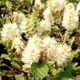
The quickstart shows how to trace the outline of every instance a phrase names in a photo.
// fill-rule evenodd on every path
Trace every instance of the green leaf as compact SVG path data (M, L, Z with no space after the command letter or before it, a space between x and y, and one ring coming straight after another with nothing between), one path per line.
M14 61L18 63L18 64L22 64L22 62L20 58L19 56L19 58L15 57L14 56L13 61Z
M73 69L72 64L69 64L65 69L65 70L60 72L59 74L60 75L52 79L53 80L69 80L70 77L71 79L72 74L71 74Z
M15 75L15 79L18 80L24 80L24 79L23 75Z
M9 11L12 9L12 5L10 1L6 1L6 6Z
M0 76L3 76L8 72L5 70L1 71L0 72Z
M38 63L36 64L35 62L33 65L32 63L31 71L32 69L32 74L35 78L35 80L41 80L47 76L48 70L49 70L47 65L42 63Z
M79 56L79 49L75 50L77 51L72 51L71 54L71 59L75 58Z
M55 24L60 25L62 22L61 17L55 17Z
M20 65L19 64L15 62L11 62L12 66L17 69L20 69Z
M9 60L10 60L10 59L9 55L5 54L2 54L1 57L2 58Z
M50 34L50 30L47 30L43 32L42 35L45 36L49 34Z

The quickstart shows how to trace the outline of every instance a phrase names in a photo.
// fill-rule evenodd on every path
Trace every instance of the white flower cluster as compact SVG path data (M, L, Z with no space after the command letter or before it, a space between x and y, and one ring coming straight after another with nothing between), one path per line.
M26 19L24 14L23 13L13 12L12 21L12 23L8 23L4 24L1 32L1 38L4 42L9 41L13 42L12 43L12 49L14 49L15 48L17 53L21 53L21 51L24 47L24 44L22 40L21 39L21 33L24 32L24 31L26 27L26 25L25 24L27 23L25 23Z
M55 13L62 10L65 6L67 4L67 0L48 0L48 5L46 5L50 8L51 12L54 12Z
M73 3L70 3L66 5L63 16L62 26L66 29L68 30L72 30L71 31L78 27L78 20L79 22L78 13L76 11L74 6Z
M12 40L16 37L20 37L19 34L20 36L21 32L25 32L26 26L26 19L24 14L20 12L21 13L17 12L13 12L13 14L11 18L12 19L12 23L7 23L3 25L3 28L1 33L2 39L6 41L6 40L9 41L7 40Z
M56 60L56 62L58 66L63 65L65 65L65 62L67 62L71 59L70 58L71 53L70 55L71 48L66 44L59 44L57 47L57 53L55 58Z
M54 23L54 18L51 11L49 7L48 7L44 10L43 14L43 18L45 18L41 20L39 26L38 30L39 34L39 35L46 31L51 31L51 25L55 24Z
M39 35L41 35L43 32L48 31L50 32L51 30L51 25L47 20L44 20L40 21L40 22L39 26L37 30Z
M12 47L12 49L16 49L17 54L18 53L22 53L21 52L24 48L25 46L21 39L17 37L13 40Z
M53 18L52 13L50 9L51 8L46 8L43 13L44 18L50 25L54 24L54 16Z
M70 60L70 49L68 45L65 44L61 45L63 44L58 44L55 39L56 38L52 37L54 38L46 37L42 40L39 36L32 36L34 37L30 38L26 47L22 54L22 59L23 63L24 63L29 67L31 67L31 64L34 63L38 63L41 58L42 60L42 57L45 57L45 61L48 61L49 65L53 65L56 61L57 65L59 65L60 66L64 64L68 61L69 58Z
M12 22L14 22L18 24L24 24L25 16L23 13L19 12L13 12L12 18Z
M71 48L65 42L64 44L58 43L54 37L48 37L51 35L47 34L49 35L43 37L43 35L42 34L47 31L51 31L52 28L59 25L55 24L54 25L55 19L55 17L59 17L60 16L61 20L63 17L62 24L59 28L63 26L66 29L70 31L72 31L78 27L78 23L79 19L78 17L78 13L80 10L80 1L78 5L76 10L75 7L73 3L68 3L67 0L48 0L47 3L47 5L45 9L42 14L43 15L43 19L39 18L39 12L38 12L34 9L32 13L27 15L27 18L23 13L19 12L13 12L13 15L11 19L12 21L12 23L8 23L4 24L1 33L1 39L4 41L12 41L12 49L15 48L17 53L22 53L22 57L21 59L25 65L29 68L31 68L32 63L38 63L40 60L44 62L46 61L49 65L54 65L61 66L66 64L70 59L70 55ZM41 0L35 0L35 7L39 7L39 11L43 6ZM25 37L26 35L28 39L28 42L23 41L23 39L21 37L21 33L25 33ZM58 16L57 13L59 12L60 12Z
M35 35L36 36L34 36L31 38L30 38L26 47L22 54L22 61L28 66L26 67L31 67L31 64L35 62L38 62L40 57L40 53L41 51L39 45L40 47L40 41L41 41L39 37Z
M8 41L12 40L16 37L19 37L20 33L18 27L16 23L6 23L5 25L4 23L1 33L1 37L3 41Z
M12 18L12 22L17 24L19 29L20 29L20 32L26 32L26 18L24 14L20 12L13 12Z

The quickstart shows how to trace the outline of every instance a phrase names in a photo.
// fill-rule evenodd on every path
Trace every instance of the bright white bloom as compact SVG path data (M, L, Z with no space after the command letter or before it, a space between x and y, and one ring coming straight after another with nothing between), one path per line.
M53 65L55 61L55 57L57 45L58 45L54 37L53 38L47 37L42 40L43 42L42 46L43 45L45 49L44 53L45 52L49 63L51 64L49 65Z
M71 48L66 44L61 44L57 46L55 58L57 65L60 66L65 65L70 59L70 57L71 53L70 55Z
M54 38L46 37L42 39L39 38L41 37L39 37L35 35L31 38L30 38L26 47L22 54L22 59L23 63L26 63L24 64L28 66L28 69L30 65L30 68L32 63L36 63L40 61L38 60L44 59L46 60L44 61L47 61L49 65L54 65L55 61L58 66L61 66L67 63L68 61L69 59L70 61L70 57L71 53L70 55L71 48L66 44L58 44L55 39L56 38L52 37ZM45 60L41 60L43 61Z
M17 24L15 23L11 24L13 23L6 23L8 24L4 24L1 32L1 36L3 41L13 40L14 38L19 36L20 34Z
M65 6L67 2L67 0L48 0L48 6L51 10L53 12L61 11Z
M76 12L77 10L77 12L80 11L80 1L77 6Z
M36 62L37 63L38 62L40 58L40 54L41 52L39 47L40 45L40 41L41 41L39 37L35 35L31 38L30 38L26 47L22 54L22 59L23 63L27 64L26 65L31 67L31 64Z
M20 30L20 32L26 32L26 24L27 20L26 22L26 17L23 13L19 12L13 12L12 21L13 22L17 23Z
M45 11L44 9L43 16L44 14L44 19L51 23L52 24L54 24L54 16L53 18L52 13L48 7Z
M68 30L73 30L78 27L78 23L79 19L78 18L78 14L75 9L74 5L72 3L68 3L70 4L66 5L64 12L62 24L63 27Z
M47 31L51 31L51 23L50 22L46 20L42 20L41 22L40 20L40 24L38 28L38 32L40 35L44 32Z
M13 17L12 15L13 21L14 22L20 24L24 24L24 21L26 18L24 14L20 12L13 12Z
M37 36L35 35L31 38L30 38L28 43L25 49L22 54L22 59L23 63L25 63L28 67L31 66L32 63L36 62L36 63L42 58L40 57L45 58L46 57L48 61L49 64L52 65L54 64L55 60L54 61L55 57L54 59L55 54L56 46L57 48L57 43L55 39L54 38L46 37L42 40Z
M51 54L49 53L53 54L55 49L56 49L57 45L57 43L54 37L53 38L47 37L46 37L42 40L43 42L42 46L43 45L46 49L46 53L49 55ZM48 57L49 57L50 56L48 56Z
M21 39L17 37L17 38L14 39L12 43L12 49L15 48L17 53L20 53L24 48L24 44L21 40Z

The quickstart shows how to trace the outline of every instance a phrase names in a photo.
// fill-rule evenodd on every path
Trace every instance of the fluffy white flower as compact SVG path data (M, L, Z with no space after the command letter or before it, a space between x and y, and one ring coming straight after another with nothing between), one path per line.
M43 40L42 39L43 45L46 49L46 51L48 54L53 53L54 53L55 48L56 50L57 43L54 37L53 38L47 37L46 36Z
M19 24L24 24L24 21L26 18L24 14L20 12L13 12L12 21Z
M31 38L30 38L26 47L22 54L22 59L23 63L24 63L29 66L31 66L31 64L36 62L37 63L38 62L40 58L40 54L41 52L39 47L41 39L40 41L40 38L37 36L35 35Z
M47 37L42 40L43 42L42 46L43 45L45 49L44 53L45 52L49 63L51 64L49 65L53 65L55 61L55 58L53 57L55 57L57 45L58 45L54 37L53 38Z
M23 13L19 12L13 12L12 20L13 24L14 22L17 23L20 30L20 32L26 32L26 21L27 23L26 19L27 20L25 15Z
M67 0L48 0L48 6L51 10L53 12L61 11L65 6L67 2Z
M23 51L24 47L24 44L21 40L21 39L17 37L17 38L14 39L12 43L12 49L15 48L17 53L20 53L22 49Z
M22 53L22 61L23 61L23 63L25 63L27 66L31 66L32 63L36 62L37 63L40 60L45 58L45 61L48 60L48 62L51 65L54 64L55 60L54 60L55 59L54 56L55 56L55 51L57 46L57 42L56 41L55 38L45 37L45 38L43 38L43 40L39 38L41 38L35 35L32 38L30 38L28 43L23 53ZM42 60L43 62L44 60ZM45 57L47 57L45 58ZM47 58L47 59L46 59Z
M66 29L69 30L73 30L78 27L78 23L79 19L78 18L78 14L75 9L74 5L72 3L68 3L70 4L66 5L63 16L62 26Z
M39 38L41 37L39 37L35 35L31 38L30 38L26 47L22 54L22 58L23 64L24 62L26 66L27 64L28 68L30 65L30 68L32 63L36 63L40 61L38 60L47 61L49 65L54 65L55 61L58 66L61 66L67 63L70 58L71 53L70 55L71 48L66 44L58 44L55 39L56 38L52 37L54 38L46 37L42 39Z
M44 9L43 15L45 20L46 20L52 24L54 24L54 16L53 18L52 13L48 7L45 11Z
M77 10L77 12L80 11L80 1L77 6L76 12Z
M14 38L19 36L20 34L17 24L15 23L11 24L13 23L6 23L8 24L4 24L1 32L1 36L3 41L13 40Z
M50 22L46 20L42 20L41 22L40 20L40 24L38 28L38 32L40 35L44 32L47 31L51 31L51 23Z
M55 58L57 65L60 66L65 65L70 59L70 57L71 53L70 55L71 48L66 44L61 44L57 46Z

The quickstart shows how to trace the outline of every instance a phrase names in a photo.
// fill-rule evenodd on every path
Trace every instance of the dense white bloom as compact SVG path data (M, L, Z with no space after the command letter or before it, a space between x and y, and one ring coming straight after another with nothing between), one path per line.
M24 48L24 44L21 40L21 39L17 37L17 38L14 39L12 43L12 49L15 48L17 53L20 53Z
M71 48L66 44L61 44L57 46L55 58L57 65L60 66L65 65L70 59L70 57L71 53L70 55Z
M42 40L43 44L42 45L46 48L46 52L49 58L49 55L53 54L55 49L56 49L57 45L57 43L54 37L53 38L47 37L46 37Z
M12 15L13 21L14 22L20 24L24 24L24 21L26 18L24 14L20 12L13 12L13 17Z
M65 6L67 2L67 0L48 0L48 6L51 10L53 12L61 11Z
M41 41L39 37L35 35L31 38L30 38L26 47L22 54L22 59L23 63L24 63L29 66L31 67L31 64L36 62L37 63L39 61L40 57L40 53L41 53L40 49L39 45L40 47L40 41Z
M80 1L77 6L76 12L77 10L77 12L80 11Z
M74 5L72 3L68 3L70 4L66 5L63 16L62 26L66 29L69 30L73 30L78 27L78 23L79 19L78 18L78 14L75 9Z
M43 60L41 61L45 61L43 59L48 62L49 65L54 65L55 61L58 66L63 66L61 65L68 64L66 63L70 60L71 56L70 58L71 54L70 55L71 48L66 44L61 44L57 43L57 42L54 37L50 38L51 37L46 37L42 39L36 35L35 35L31 38L30 38L26 47L22 54L22 58L23 64L24 62L26 66L27 64L28 68L30 66L31 68L31 64L37 62L35 63L40 62L38 61L42 59Z
M17 23L18 27L20 30L20 32L26 32L26 21L27 23L26 19L27 20L25 15L21 12L13 12L12 19L13 24L14 22Z
M43 15L45 20L46 20L52 24L54 24L54 16L53 18L52 13L48 7L45 11L44 9Z
M21 32L25 32L26 30L26 18L24 14L20 12L13 12L13 21L19 24L19 29L20 27Z
M44 40L39 39L41 38L35 35L31 38L30 38L28 43L25 49L22 54L22 59L23 63L25 63L28 67L31 66L32 63L37 62L42 58L40 57L45 58L46 57L48 61L48 62L50 65L54 64L55 60L54 61L55 57L54 59L55 54L56 46L57 48L57 43L55 39L55 38L46 37L42 39ZM44 57L44 55L45 55L45 56Z
M47 37L42 40L43 44L41 45L43 45L45 49L44 53L45 51L48 61L48 63L51 65L53 65L55 61L55 57L57 45L58 45L54 37L53 38Z
M55 61L56 62L58 66L62 66L66 64L67 64L67 63L70 59L70 57L71 53L70 55L71 48L66 44L58 44L55 39L53 36L53 38L47 37L43 39L43 44L41 45L43 45L45 50L44 53L46 53L47 58L48 62L50 65L54 65Z
M41 22L40 20L40 24L38 28L38 33L41 34L46 31L51 31L51 23L50 22L46 20L42 20Z
M4 24L1 32L1 36L3 41L13 40L14 38L19 36L20 34L17 24L15 23L11 24L13 23L6 23L8 24Z

